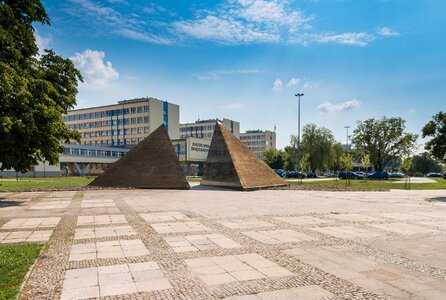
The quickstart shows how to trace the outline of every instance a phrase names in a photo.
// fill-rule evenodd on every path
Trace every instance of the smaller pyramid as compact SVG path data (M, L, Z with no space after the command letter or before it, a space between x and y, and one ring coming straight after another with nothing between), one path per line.
M207 159L205 165L201 185L218 186L244 190L254 190L269 187L285 186L288 184L281 178L267 165L261 160L222 124L217 122L213 135Z
M169 136L163 125L162 125L154 131L133 148L123 157L117 161L108 169L89 184L90 186L107 187L134 188L161 189L189 189L190 187L184 175Z

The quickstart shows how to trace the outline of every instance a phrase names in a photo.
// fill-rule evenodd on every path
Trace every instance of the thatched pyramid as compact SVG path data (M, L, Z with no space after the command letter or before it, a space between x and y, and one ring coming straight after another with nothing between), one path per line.
M217 122L213 135L208 156L205 164L204 173L202 178L201 185L220 186L244 190L253 190L267 187L282 186L287 185L285 181L281 178L268 166L254 154L222 124Z
M190 187L184 175L167 132L162 125L154 131L132 149L123 157L116 162L107 170L90 183L90 186L132 188L165 189L189 189Z

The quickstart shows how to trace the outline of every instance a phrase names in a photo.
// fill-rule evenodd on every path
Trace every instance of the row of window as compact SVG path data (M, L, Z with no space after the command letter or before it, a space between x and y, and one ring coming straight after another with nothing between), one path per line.
M215 129L215 125L204 125L200 126L181 127L180 129L180 132L190 132L197 131L195 132L202 131L210 131Z
M262 152L266 150L266 147L247 147L253 152Z
M100 118L130 114L140 113L145 112L149 112L149 106L147 105L145 106L141 106L122 109L109 110L97 112L87 113L76 114L65 116L63 117L63 121L70 121L83 120L96 118Z
M114 157L119 158L124 156L127 151L109 150L103 150L87 149L71 148L67 148L65 149L65 153L66 155L75 156L79 156L100 157Z
M127 125L136 124L149 123L149 119L148 115L143 117L121 119L109 121L104 121L92 122L73 124L68 124L67 127L73 130L85 129L96 128L107 127Z
M183 139L187 138L188 137L193 137L200 138L211 139L213 134L213 132L207 133L195 133L191 132L193 133L186 134L188 133L180 135L180 138Z
M92 145L99 146L118 146L131 145L135 145L139 143L139 142L143 140L143 138L127 138L121 139L117 138L117 139L94 141L83 142L84 145L89 145L94 146Z
M262 140L266 139L266 135L241 135L240 138L241 140L245 140L260 139L264 139ZM271 137L270 138L271 140Z
M144 134L148 134L150 130L150 127L138 127L136 128L131 128L112 130L95 131L83 132L82 134L82 138L92 138L96 137L113 136L127 135Z
M266 145L269 143L267 142L263 140L264 141L243 141L243 144L250 146L253 145Z

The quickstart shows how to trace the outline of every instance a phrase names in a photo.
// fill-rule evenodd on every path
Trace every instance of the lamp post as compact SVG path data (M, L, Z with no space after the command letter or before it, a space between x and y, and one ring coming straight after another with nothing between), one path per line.
M305 95L302 93L298 93L294 95L298 97L298 134L297 141L298 145L297 146L297 169L298 175L300 178L300 173L299 175L300 169L300 160L301 156L300 141L300 97Z
M350 126L344 126L345 129L346 127L346 148L347 152L349 150L348 143L349 136L348 135L348 128L349 130Z

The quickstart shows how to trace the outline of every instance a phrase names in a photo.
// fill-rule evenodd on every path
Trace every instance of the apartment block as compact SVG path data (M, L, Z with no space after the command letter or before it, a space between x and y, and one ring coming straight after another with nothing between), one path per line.
M272 147L276 147L276 133L271 131L265 130L249 130L244 133L240 133L240 139L244 145L245 145L255 154L261 159L264 157L263 152L271 148Z
M103 106L72 110L63 116L63 120L70 129L80 132L81 136L81 144L88 145L115 146L121 146L134 145L138 143L163 123L171 139L179 139L179 106L171 103L154 98L137 98L139 99L124 100L112 105Z
M212 135L215 128L216 121L218 121L224 124L226 128L238 138L240 137L240 123L229 119L223 118L222 120L218 119L198 120L193 123L180 124L180 139L185 139L189 137L192 137L208 139L212 139Z

